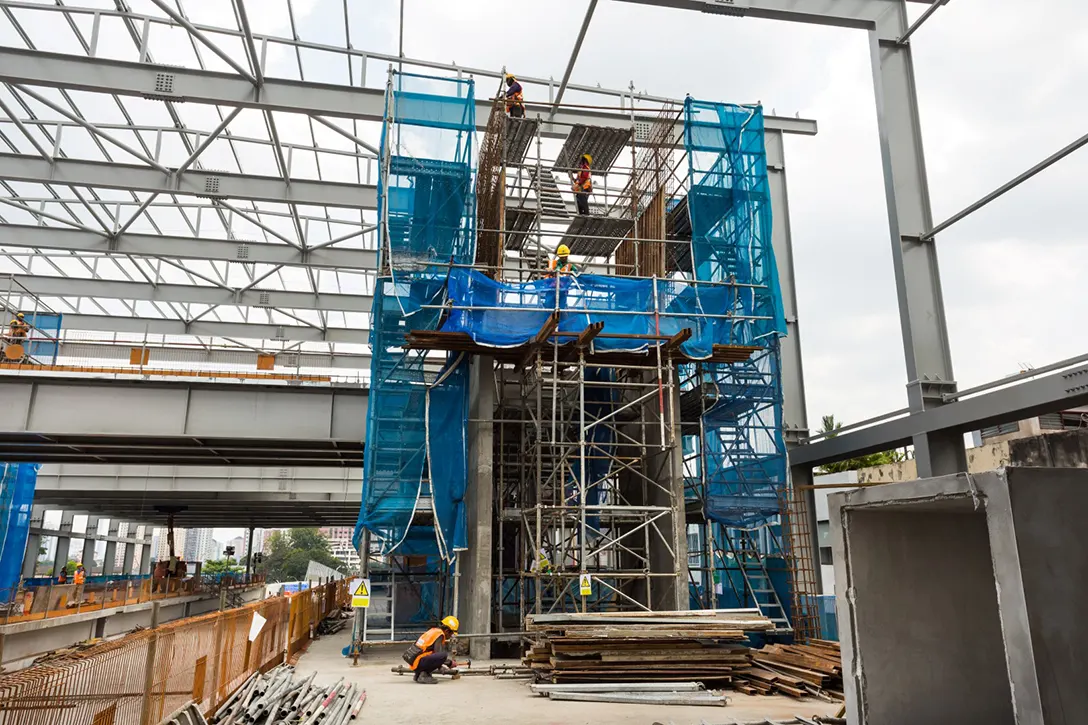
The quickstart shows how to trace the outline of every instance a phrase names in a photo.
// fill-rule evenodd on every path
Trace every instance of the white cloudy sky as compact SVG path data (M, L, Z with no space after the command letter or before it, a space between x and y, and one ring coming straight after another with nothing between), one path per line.
M782 115L797 113L819 121L820 135L787 139L787 165L810 425L828 412L850 422L905 405L905 379L877 140L871 74L865 35L854 31L689 13L601 0L573 78L578 83L625 87L630 82L649 93L744 102L759 100ZM1088 131L1088 5L1078 0L1034 0L1029 8L1019 0L951 0L915 35L913 46L935 219L945 218ZM1081 151L939 236L940 263L956 374L962 387L1001 377L1025 363L1038 366L1088 351L1088 327L1084 323L1088 205L1081 201L1088 169L1088 151ZM461 0L454 2L406 1L405 55L561 78L587 0ZM366 19L352 17L353 32L367 36L356 43L395 53L398 0L368 0ZM323 2L317 2L310 17L323 16Z

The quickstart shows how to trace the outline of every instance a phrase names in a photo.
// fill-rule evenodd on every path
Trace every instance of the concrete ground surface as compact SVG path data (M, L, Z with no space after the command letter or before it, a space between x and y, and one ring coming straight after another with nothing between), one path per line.
M797 700L783 696L749 696L729 690L729 703L723 707L659 706L604 703L556 702L532 695L525 680L498 680L489 676L463 677L456 681L441 677L436 685L418 685L408 676L391 673L390 668L400 663L401 647L373 649L353 668L350 659L342 656L341 650L350 643L350 631L346 631L314 641L298 662L297 671L304 676L316 670L318 682L331 684L341 677L366 689L367 699L359 721L389 724L441 723L463 725L495 725L513 723L521 725L651 725L656 722L678 725L716 725L833 714L840 706L813 699ZM490 666L491 662L473 662L473 668Z

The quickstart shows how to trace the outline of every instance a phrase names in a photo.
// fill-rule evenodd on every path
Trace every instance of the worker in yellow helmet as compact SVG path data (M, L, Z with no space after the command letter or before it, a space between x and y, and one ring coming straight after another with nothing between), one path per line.
M438 681L431 674L445 665L455 666L455 662L450 658L449 639L459 630L459 620L453 616L446 616L437 626L430 629L418 638L415 643L404 652L403 659L415 673L414 681L421 684L434 684Z
M25 321L25 316L23 312L18 312L15 318L10 321L8 335L12 342L21 343L27 336L29 332L29 326Z
M570 250L568 246L564 244L560 244L556 251L556 257L549 261L548 272L547 276L551 277L557 274L577 274L577 267L569 261Z
M506 74L505 79L507 89L505 94L506 102L506 111L510 117L521 118L525 117L525 110L522 86L512 74Z
M575 194L578 214L584 216L589 214L589 197L593 187L591 173L592 156L587 153L582 155L579 165L579 172L572 185L572 190Z

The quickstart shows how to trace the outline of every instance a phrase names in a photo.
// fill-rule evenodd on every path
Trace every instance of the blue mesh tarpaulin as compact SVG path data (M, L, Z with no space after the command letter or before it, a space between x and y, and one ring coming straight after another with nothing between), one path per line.
M556 308L557 295L559 299L559 332L578 334L594 323L604 322L604 333L647 336L655 335L672 336L686 329L692 329L692 337L682 344L683 353L695 359L710 358L714 344L732 344L736 319L725 314L736 294L728 285L701 285L683 280L628 279L587 274L521 283L497 282L474 270L455 269L450 272L448 293L451 310L441 330L464 332L480 345L507 347L522 345L535 337ZM645 339L597 337L593 347L599 351L638 351L646 349L651 343Z
M28 537L33 499L39 465L28 463L0 463L0 602L10 601L14 594L19 580Z
M412 330L436 330L445 299L448 265L471 263L474 257L475 225L474 165L475 123L474 82L395 73L386 96L386 122L383 126L378 194L380 276L374 296L370 340L373 351L363 479L363 499L353 541L360 548L363 531L369 531L380 552L440 556L447 559L465 545L464 494L467 475L465 432L467 425L467 363L451 364L436 374L425 352L404 350L405 334ZM415 511L424 499L432 508L437 526L410 531ZM441 433L428 437L428 426Z
M714 404L704 413L701 463L705 468L707 514L721 525L751 527L779 513L781 495L787 484L786 456L782 438L781 387L778 339L786 330L772 243L772 226L762 107L703 102L688 98L685 107L685 143L689 161L689 211L692 228L692 256L697 280L736 281L736 298L730 308L734 318L729 333L732 342L764 348L742 364L705 364L704 373L714 392Z
M26 321L33 327L25 348L26 355L39 364L55 364L59 349L59 336L62 320L62 315L43 312L34 312L26 314Z

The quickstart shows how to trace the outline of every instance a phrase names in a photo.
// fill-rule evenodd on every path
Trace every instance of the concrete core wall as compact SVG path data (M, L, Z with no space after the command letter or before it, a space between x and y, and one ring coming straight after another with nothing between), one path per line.
M855 625L863 659L862 674L867 692L882 694L867 699L867 722L891 725L925 722L983 722L993 725L1014 724L985 516L968 505L912 511L906 507L861 510L848 515L853 588L857 603Z
M981 474L949 476L848 491L829 498L837 581L845 583L837 602L842 644L848 721L853 725L893 725L922 722L1013 723L1020 725L1067 725L1084 722L1088 697L1083 681L1088 668L1088 625L1081 611L1088 598L1088 542L1082 533L1088 506L1088 470L1069 468L1010 468Z

